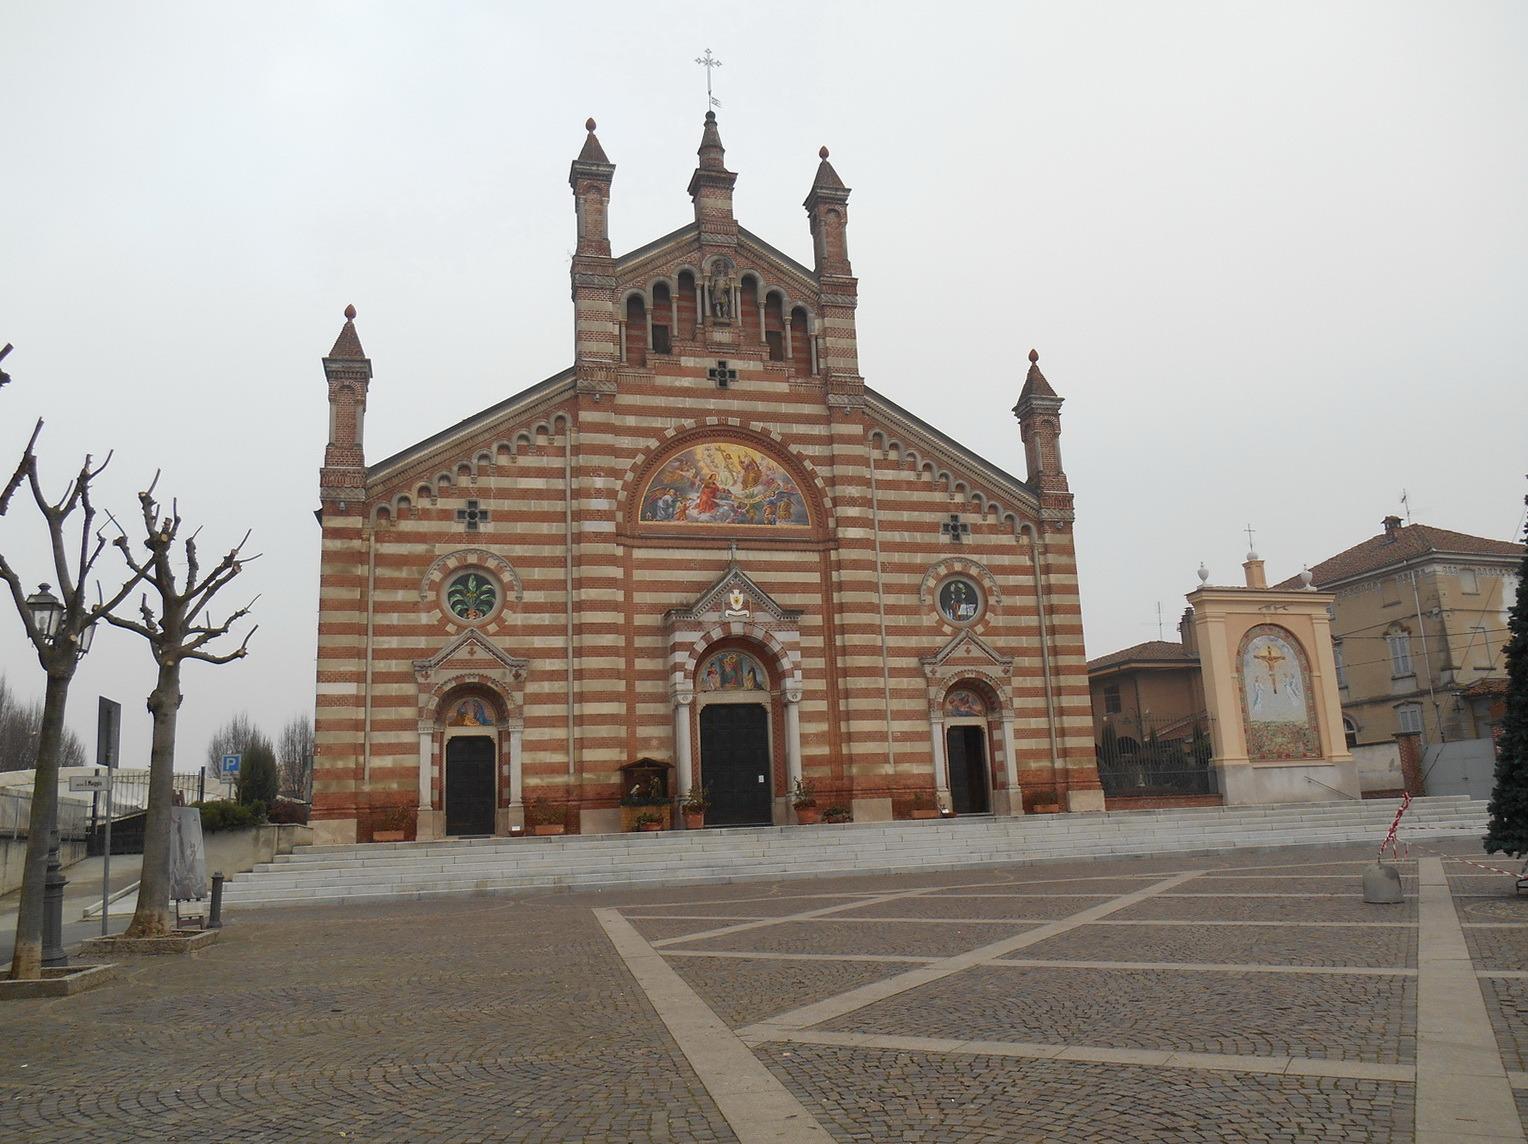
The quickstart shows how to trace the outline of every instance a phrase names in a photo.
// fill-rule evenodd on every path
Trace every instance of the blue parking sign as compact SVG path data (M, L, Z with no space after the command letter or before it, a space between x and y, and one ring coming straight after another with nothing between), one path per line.
M241 754L228 754L221 757L221 769L223 777L228 778L237 777L240 772Z

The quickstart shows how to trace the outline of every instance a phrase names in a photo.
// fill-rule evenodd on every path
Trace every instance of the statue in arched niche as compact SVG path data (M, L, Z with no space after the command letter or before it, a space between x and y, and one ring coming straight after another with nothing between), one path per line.
M732 318L732 297L733 287L732 272L734 268L730 260L723 258L719 258L713 261L707 284L712 318L727 320Z

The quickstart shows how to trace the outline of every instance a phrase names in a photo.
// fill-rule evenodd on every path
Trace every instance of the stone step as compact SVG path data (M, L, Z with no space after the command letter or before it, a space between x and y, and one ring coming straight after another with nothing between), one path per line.
M567 887L732 881L749 878L924 870L1069 858L1211 851L1323 843L1380 842L1399 801L1197 809L1097 814L802 827L735 828L689 832L317 847L282 857L230 882L224 894L231 905L260 906L420 899L437 896ZM1405 821L1405 837L1476 837L1486 828L1485 804L1460 797L1416 800Z

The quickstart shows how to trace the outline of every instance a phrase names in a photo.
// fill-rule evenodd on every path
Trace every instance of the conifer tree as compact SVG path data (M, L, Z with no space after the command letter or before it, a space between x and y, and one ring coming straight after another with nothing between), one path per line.
M1508 678L1505 715L1498 738L1493 792L1489 805L1489 822L1484 844L1487 853L1503 852L1514 857L1528 858L1528 554L1524 555L1518 578L1516 599L1509 618L1509 636L1505 651Z

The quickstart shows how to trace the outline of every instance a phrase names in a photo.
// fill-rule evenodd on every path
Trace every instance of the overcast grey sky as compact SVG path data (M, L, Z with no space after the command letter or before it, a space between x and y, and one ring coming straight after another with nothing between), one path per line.
M0 467L8 472L35 416L44 415L43 470L59 488L85 451L117 453L97 498L121 514L154 470L216 553L252 526L260 559L239 587L261 594L253 655L239 666L187 668L178 767L194 769L215 726L242 707L274 733L286 716L311 709L318 531L312 515L328 415L321 364L350 302L374 368L365 443L374 461L569 364L573 352L567 273L574 219L566 175L590 114L616 170L610 225L618 253L684 224L705 101L700 51L716 52L719 115L741 223L801 261L811 262L803 200L824 142L852 194L849 249L861 284L860 357L868 383L1002 466L1023 474L1022 450L1011 414L1031 345L1065 404L1063 454L1077 501L1083 607L1090 656L1156 636L1159 601L1171 627L1202 559L1222 583L1237 578L1250 520L1272 576L1285 576L1375 533L1406 487L1418 521L1512 539L1523 497L1528 261L1528 6L1520 3L956 3L586 4L0 3L0 18L0 340L17 343L0 403ZM106 631L76 676L69 721L92 744L96 694L124 702L124 761L146 757L152 664L141 640ZM0 611L0 668L22 694L42 694L36 662L8 608ZM24 504L0 525L0 543L32 582L52 579Z

